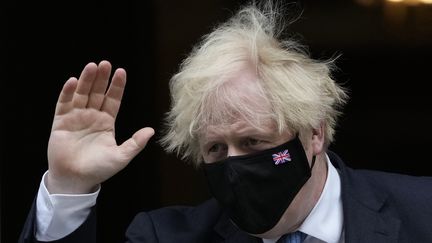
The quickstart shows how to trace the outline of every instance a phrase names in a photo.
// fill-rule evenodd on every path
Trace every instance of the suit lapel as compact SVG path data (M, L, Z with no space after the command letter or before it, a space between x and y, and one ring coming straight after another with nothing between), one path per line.
M348 200L344 205L345 237L345 243L358 242L372 242L376 243L385 242L398 242L398 234L400 227L400 222L398 219L384 215L377 210L366 206L354 200Z
M370 185L368 179L355 173L352 169L345 167L343 163L339 157L333 153L329 152L329 157L333 164L338 170L341 176L343 209L344 213L344 223L345 243L370 242L378 243L385 242L398 242L398 235L400 227L400 220L390 216L385 213L388 195L384 192Z

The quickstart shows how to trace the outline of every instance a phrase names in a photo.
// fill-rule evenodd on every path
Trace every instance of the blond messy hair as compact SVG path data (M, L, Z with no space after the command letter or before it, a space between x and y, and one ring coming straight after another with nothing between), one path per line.
M328 146L333 140L337 117L341 114L340 109L348 97L346 91L332 79L331 74L334 60L320 61L310 58L299 43L291 39L284 40L280 38L284 26L281 20L281 7L269 3L262 5L250 4L241 8L237 13L226 22L218 26L198 44L180 66L180 70L170 79L170 87L172 102L171 108L166 117L166 129L160 142L167 152L175 152L183 159L190 160L197 166L202 160L198 136L208 125L229 124L240 117L249 123L259 128L263 120L269 118L275 122L279 131L289 130L296 132L319 127L324 124L325 142ZM269 104L270 109L258 109L253 100L241 96L238 91L230 91L227 81L241 70L251 66L258 79L259 91L258 95Z

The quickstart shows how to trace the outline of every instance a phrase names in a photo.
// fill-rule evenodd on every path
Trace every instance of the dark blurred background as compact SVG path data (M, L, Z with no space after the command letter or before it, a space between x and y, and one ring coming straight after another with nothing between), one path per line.
M71 76L77 76L88 61L110 60L114 68L123 67L128 71L128 83L116 125L118 141L122 142L141 127L150 126L159 131L165 113L169 107L168 80L199 38L228 17L245 1L214 0L164 1L149 0L145 1L60 1L48 3L43 1L4 1L0 16L4 18L1 38L2 56L6 59L1 68L1 96L2 100L1 135L1 243L16 242L39 186L42 174L47 170L46 151L55 104L64 81ZM315 1L292 1L291 14L298 19L287 30L305 44L314 58L325 59L340 55L334 77L349 89L352 97L345 109L338 128L335 143L331 146L351 167L373 169L416 175L432 175L428 165L431 161L429 154L432 118L430 94L432 39L432 0L385 1L381 0L338 0ZM210 197L202 173L177 159L174 155L166 154L156 143L157 133L146 149L133 160L128 167L103 184L98 201L98 226L100 242L122 242L126 227L139 211L180 204L194 205Z

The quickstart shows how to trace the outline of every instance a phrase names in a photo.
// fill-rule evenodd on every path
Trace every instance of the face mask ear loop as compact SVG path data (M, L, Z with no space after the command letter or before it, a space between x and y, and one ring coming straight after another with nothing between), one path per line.
M317 156L313 155L311 164L311 168L310 169L312 170L315 164L316 157Z

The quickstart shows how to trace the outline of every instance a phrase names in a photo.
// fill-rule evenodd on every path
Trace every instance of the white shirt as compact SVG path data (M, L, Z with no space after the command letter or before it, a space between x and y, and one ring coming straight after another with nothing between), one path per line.
M97 197L100 191L100 186L96 192L89 194L50 194L47 189L44 182L47 173L46 171L42 178L38 192L36 203L36 239L40 241L50 241L62 238L71 233L75 230L85 221L91 210L91 207L95 205Z
M64 237L72 232L80 226L86 219L90 212L90 208L96 204L97 197L100 191L100 187L96 192L89 194L49 194L44 182L47 171L43 176L37 197L36 224L36 239L40 241L47 241L56 240ZM336 169L330 162L327 155L328 174L325 185L322 193L317 203L303 223L299 228L299 230L309 235L303 243L344 243L343 234L343 217L341 195L341 188L340 177ZM274 239L263 239L263 243L275 243L279 238Z

